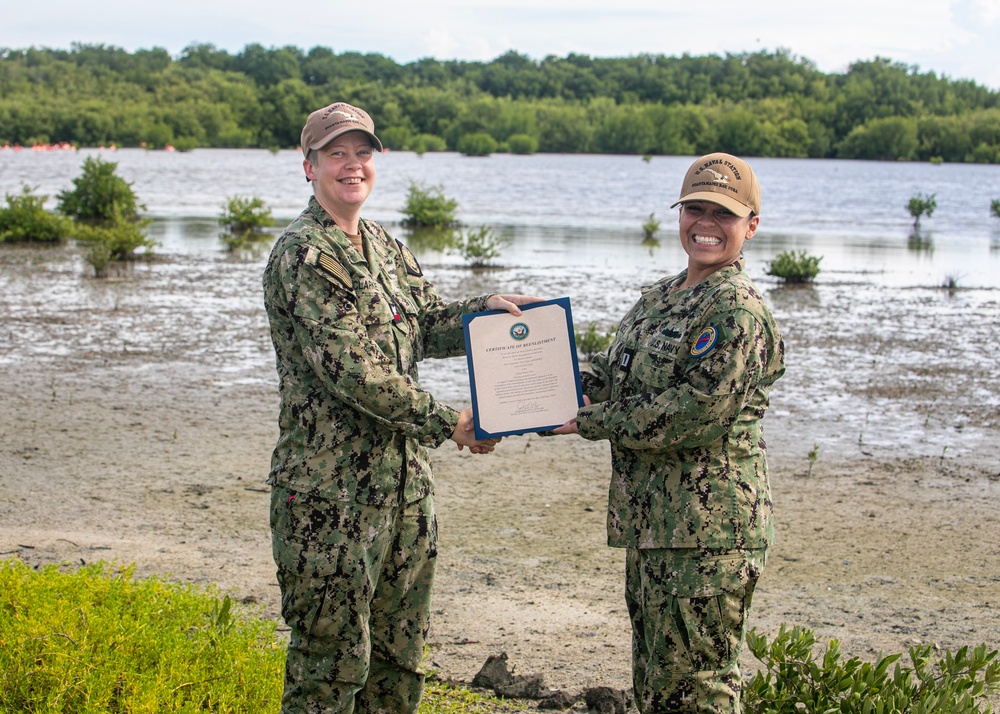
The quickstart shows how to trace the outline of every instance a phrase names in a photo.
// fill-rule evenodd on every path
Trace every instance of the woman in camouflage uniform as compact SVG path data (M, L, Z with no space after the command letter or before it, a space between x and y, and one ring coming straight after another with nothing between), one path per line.
M772 384L784 373L783 344L768 307L744 270L742 248L758 229L761 191L747 162L727 154L711 154L698 159L686 173L678 201L680 242L688 256L687 270L643 288L641 298L623 319L608 353L597 357L581 379L588 405L556 433L577 433L589 440L610 440L613 472L609 494L608 545L626 548L626 599L633 630L633 684L640 712L740 712L741 677L738 665L752 595L773 536L772 508L761 424Z
M290 629L282 713L415 711L419 704L437 538L427 449L451 440L478 453L492 452L495 441L475 441L469 408L460 412L439 402L419 386L416 364L423 358L464 354L463 313L502 308L519 315L519 307L538 298L493 295L445 305L408 249L359 213L375 182L374 153L383 149L367 112L339 102L311 114L302 132L303 168L315 191L305 211L285 229L273 248L263 276L264 297L280 382L279 434L268 481L272 487L270 522L283 617Z

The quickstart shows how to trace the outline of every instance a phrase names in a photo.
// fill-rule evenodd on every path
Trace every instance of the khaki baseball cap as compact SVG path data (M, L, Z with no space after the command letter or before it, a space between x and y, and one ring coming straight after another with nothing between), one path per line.
M759 215L761 206L760 188L756 176L748 164L738 157L725 153L713 153L704 156L695 161L688 170L684 178L679 198L670 208L689 201L707 201L721 205L742 218L752 214Z
M375 149L382 152L382 144L374 132L374 124L370 116L364 110L343 102L336 102L310 114L302 131L300 142L303 153L321 148L337 137L351 131L361 131L369 136Z

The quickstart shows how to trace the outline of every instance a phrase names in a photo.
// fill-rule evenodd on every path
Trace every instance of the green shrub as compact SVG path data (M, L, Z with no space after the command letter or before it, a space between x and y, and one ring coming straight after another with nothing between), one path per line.
M575 332L575 338L577 350L588 362L592 360L595 355L600 354L606 351L614 339L615 331L599 332L597 323L591 320L585 332Z
M188 152L198 148L199 142L197 138L189 136L183 136L177 138L172 144L177 151L182 152Z
M476 157L487 156L493 153L497 150L497 142L490 134L483 132L477 132L464 135L458 140L457 149L463 155Z
M642 226L644 240L649 241L654 239L662 224L655 217L655 213L651 213L647 221Z
M960 286L961 275L952 273L950 273L945 275L940 286L946 290L953 291L957 290Z
M992 164L1000 164L1000 146L988 144L984 141L980 141L972 150L968 152L964 158L965 162L973 163Z
M512 237L508 234L498 235L489 227L484 225L476 229L469 230L455 237L453 250L461 254L466 261L474 268L484 267L501 255L503 247L512 241Z
M922 216L931 217L936 207L936 194L930 194L926 196L922 194L917 194L917 196L911 197L907 205L907 209L914 220L913 227L918 228Z
M139 210L145 207L138 204L130 183L115 174L117 163L104 161L98 157L87 157L84 162L82 174L73 180L74 189L61 192L57 195L60 212L74 219L92 222L113 221L116 216L129 220L136 218Z
M1000 199L992 199L990 207L990 212L992 216L996 218L1000 218Z
M134 259L136 249L145 248L148 252L157 244L145 233L150 219L137 219L127 220L119 216L115 216L110 220L98 225L90 225L76 222L74 237L88 246L84 258L95 270L96 277L106 277L107 267L111 262Z
M407 195L406 203L402 211L404 216L403 225L418 227L424 226L437 227L453 226L457 224L455 214L458 204L456 200L445 197L441 186L426 187L411 181Z
M442 152L447 150L447 144L444 138L432 134L419 134L408 141L408 148L413 151L421 155L426 152Z
M511 154L528 155L538 152L539 142L535 137L527 134L514 134L509 136L506 143Z
M218 224L226 230L220 237L229 251L245 249L251 249L269 236L261 229L272 226L275 222L270 211L261 198L232 196L222 207L222 212L218 218Z
M392 149L400 149L404 148L410 143L412 136L410 129L404 126L393 126L379 131L380 139L384 147Z
M31 187L23 185L21 195L6 194L7 207L0 207L0 242L62 242L71 232L71 223L65 217L45 211L44 204L48 196L35 196Z
M777 255L774 260L769 263L766 273L779 278L788 283L804 283L813 280L820 272L819 263L823 257L809 256L804 250L799 252L785 251Z
M746 714L805 714L833 712L840 714L939 714L975 714L991 711L988 698L1000 690L1000 663L997 650L989 651L985 644L971 650L965 646L954 653L944 652L933 659L934 645L920 645L909 648L910 666L899 663L901 655L878 656L873 663L862 662L857 658L842 661L839 640L832 640L822 658L817 659L813 652L815 638L809 629L782 627L772 642L752 631L747 634L748 649L764 666L745 684L741 698Z
M275 222L272 216L271 211L260 197L248 197L232 196L222 207L222 212L218 218L218 224L232 234L241 234L251 232L260 232L261 228L273 226Z

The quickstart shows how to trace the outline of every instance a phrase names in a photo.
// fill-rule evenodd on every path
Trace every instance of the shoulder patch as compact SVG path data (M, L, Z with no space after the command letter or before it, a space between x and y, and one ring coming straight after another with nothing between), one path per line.
M718 340L718 332L715 327L709 326L703 329L698 335L692 345L690 351L691 357L699 358L710 352L715 346Z
M395 239L401 254L407 273L414 276L423 276L422 270L417 260L413 254L399 239Z
M317 259L317 264L319 268L329 275L335 278L347 288L351 289L353 286L350 276L345 268L336 260L331 256L321 251Z

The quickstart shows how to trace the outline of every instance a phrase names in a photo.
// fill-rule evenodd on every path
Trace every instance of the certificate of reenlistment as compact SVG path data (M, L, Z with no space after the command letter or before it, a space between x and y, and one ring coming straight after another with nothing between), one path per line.
M464 315L463 319L476 438L482 439L554 429L573 418L583 401L569 297L521 306L521 316L498 310Z

